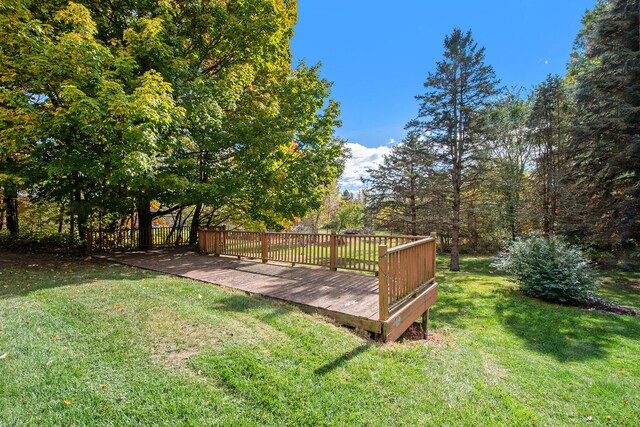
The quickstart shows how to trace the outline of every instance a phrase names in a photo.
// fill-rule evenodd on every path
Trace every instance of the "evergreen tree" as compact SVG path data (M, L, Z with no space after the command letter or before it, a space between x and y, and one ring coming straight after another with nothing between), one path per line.
M546 80L534 89L531 101L531 110L528 122L529 133L535 150L536 169L534 174L535 180L535 186L538 190L536 197L541 219L542 230L547 234L558 231L558 216L560 212L560 206L564 201L563 183L566 183L566 172L567 142L569 131L568 122L569 104L567 91L562 77L549 75Z
M576 110L574 122L574 133L570 147L573 157L572 177L580 191L582 207L586 212L587 234L597 244L608 247L630 248L640 240L640 0L610 0L601 3L589 20L579 39L580 43L578 53L573 56L584 60L572 62L572 73L576 87Z
M417 134L410 134L406 139L392 148L390 153L384 156L383 161L378 168L368 170L369 177L364 183L368 185L367 194L367 210L373 213L376 220L393 229L413 235L421 234L426 232L427 222L430 217L426 215L425 208L428 203L428 191L433 161L426 156L427 148Z
M459 29L455 29L444 41L445 52L443 60L437 62L436 71L429 74L424 85L427 90L425 94L417 97L421 104L417 119L407 125L422 133L441 163L450 170L452 207L451 214L451 270L459 272L459 249L461 222L462 195L468 180L468 171L474 164L481 145L477 120L478 113L490 103L492 99L498 92L497 88L498 82L492 67L485 63L485 48L479 48L469 32L464 33Z

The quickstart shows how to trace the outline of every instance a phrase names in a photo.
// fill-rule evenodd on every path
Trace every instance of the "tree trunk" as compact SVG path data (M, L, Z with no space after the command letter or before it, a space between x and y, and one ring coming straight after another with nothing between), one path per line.
M0 199L0 230L2 230L4 226L5 222L5 206L4 201L1 197Z
M410 234L415 236L417 233L417 214L416 199L415 178L411 176L410 183L410 203L411 227Z
M140 201L137 207L139 239L138 244L139 249L143 250L152 249L153 245L153 233L152 226L151 201Z
M18 200L17 189L9 187L5 187L4 204L4 209L6 217L6 226L12 236L15 237L19 234L19 223Z
M80 240L84 240L86 237L86 228L88 215L84 208L83 204L82 193L77 189L74 193L74 200L77 211L77 223L78 235Z
M454 163L453 168L453 214L451 226L451 244L450 267L450 271L460 271L459 262L459 243L460 221L461 195L461 183L460 185L461 177L461 169L457 163Z
M198 240L198 230L200 227L200 219L202 208L202 203L197 203L194 211L191 223L190 230L189 245L195 245Z

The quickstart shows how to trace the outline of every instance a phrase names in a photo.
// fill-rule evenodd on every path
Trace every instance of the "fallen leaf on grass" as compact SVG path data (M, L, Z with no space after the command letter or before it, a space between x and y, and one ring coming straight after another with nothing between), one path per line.
M66 405L70 405L72 402L71 400L67 399L68 400L64 400L64 402Z
M587 419L587 421L592 421L593 419L593 417L592 416L588 416Z
M107 301L107 298L106 297L102 297L101 296L100 301L103 302Z
M50 366L53 362L53 360L49 360L46 362L46 366Z
M115 305L111 308L114 310L120 310L122 307L118 305Z
M227 332L226 335L230 337L232 337L235 335L233 333Z
M107 409L107 407L102 407L101 406L100 411L106 411Z
M8 353L3 353L5 354L0 355L0 360L1 360L5 359L8 355Z
M51 338L53 340L57 340L57 335L52 335Z
M109 387L106 385L104 385L100 388L103 390L107 390Z
M624 371L618 371L617 374L620 375L624 375Z

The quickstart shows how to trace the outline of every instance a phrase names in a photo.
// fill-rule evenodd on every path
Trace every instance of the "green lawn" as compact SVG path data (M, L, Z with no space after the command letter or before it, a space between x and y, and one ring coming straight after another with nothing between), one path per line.
M110 264L53 259L42 255L28 259L0 252L0 356L9 353L0 363L0 425L297 425L527 425L640 425L640 318L602 314L535 301L520 295L506 278L490 271L488 258L464 258L461 272L440 274L440 299L431 312L432 341L382 345L281 303L201 283ZM640 307L640 274L618 273L605 277L604 295L617 302Z

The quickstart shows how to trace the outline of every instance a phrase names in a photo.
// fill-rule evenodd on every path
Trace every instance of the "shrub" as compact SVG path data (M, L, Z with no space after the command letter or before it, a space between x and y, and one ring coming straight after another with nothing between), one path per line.
M535 234L527 238L514 241L500 254L493 266L514 274L521 289L527 294L531 296L551 301L575 305L585 305L593 301L595 297L594 292L598 287L594 277L594 269L578 248L567 243L563 239L554 236L548 237L539 234Z

